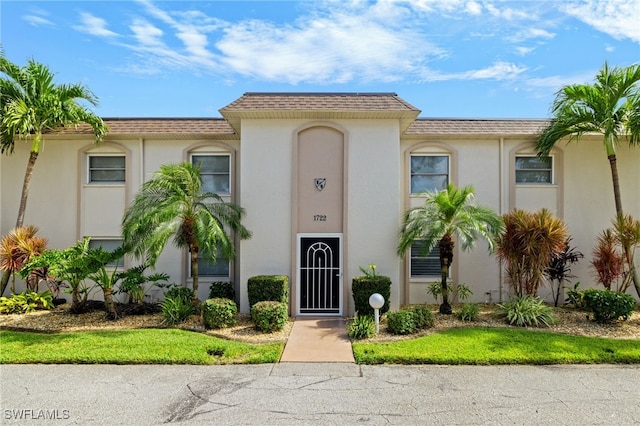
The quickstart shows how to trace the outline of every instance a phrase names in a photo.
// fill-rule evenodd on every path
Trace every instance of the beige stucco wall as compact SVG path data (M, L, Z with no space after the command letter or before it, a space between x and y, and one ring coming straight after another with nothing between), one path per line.
M242 121L242 141L215 142L192 138L169 140L107 137L107 144L95 149L90 138L69 137L48 139L38 160L32 182L25 223L39 225L41 236L49 238L51 248L67 248L84 235L117 236L119 221L126 203L131 200L143 181L162 164L186 160L190 149L219 150L227 147L235 152L233 180L235 201L246 209L245 226L253 232L253 238L241 242L234 280L239 291L242 311L247 311L246 281L251 276L263 274L284 274L292 277L291 285L295 286L296 238L292 215L292 192L295 132L312 124L333 126L344 132L347 145L345 175L346 193L343 244L346 262L343 269L344 315L353 314L350 289L351 279L360 273L359 268L375 263L379 272L392 278L392 308L407 303L434 302L426 292L427 281L409 280L407 264L395 255L401 214L407 208L422 201L409 195L407 153L416 147L431 146L448 147L456 155L451 174L456 185L475 185L477 202L503 213L515 206L531 210L546 207L560 214L569 226L574 244L586 257L571 269L584 287L596 286L589 265L596 235L609 225L615 213L609 165L600 138L586 138L580 142L557 146L563 161L556 166L556 183L550 187L516 187L512 180L511 154L533 143L533 138L465 137L429 137L400 140L398 120L337 120L267 119ZM452 275L454 281L468 284L474 291L473 301L498 300L507 296L508 287L501 283L500 269L495 257L488 254L483 241L468 253L457 249ZM30 143L18 141L14 155L0 157L0 231L3 235L14 226ZM109 152L116 147L127 153L130 170L126 187L86 188L83 152ZM640 150L621 145L618 152L618 165L624 210L640 219ZM189 284L186 255L169 244L158 261L158 270L169 273L173 282ZM202 300L208 293L208 281L201 280L199 296ZM541 296L548 296L548 289L542 289ZM635 255L640 265L640 252Z

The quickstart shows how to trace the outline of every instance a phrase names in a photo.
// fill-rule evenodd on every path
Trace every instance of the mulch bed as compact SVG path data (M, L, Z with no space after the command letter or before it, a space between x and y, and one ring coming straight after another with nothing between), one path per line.
M44 332L67 332L151 328L168 328L163 322L162 314L157 312L157 307L133 307L119 306L120 318L114 321L106 320L99 301L88 313L72 314L68 305L61 305L49 311L38 311L27 314L0 315L0 328L5 329ZM640 312L636 310L628 320L608 325L597 324L589 318L586 312L569 308L554 308L558 324L549 327L531 329L585 336L618 339L640 339ZM194 315L186 322L175 327L177 328L205 333L223 338L247 342L285 342L288 337L293 323L291 319L282 331L267 334L256 330L247 314L239 314L236 326L218 330L205 330L199 317ZM495 305L481 305L481 311L477 320L472 322L464 322L451 315L435 314L435 324L433 328L424 331L417 335L397 336L387 332L385 321L382 321L379 334L364 341L390 341L414 338L418 336L436 333L447 329L465 327L512 327L494 317ZM437 306L433 305L433 311L437 313Z

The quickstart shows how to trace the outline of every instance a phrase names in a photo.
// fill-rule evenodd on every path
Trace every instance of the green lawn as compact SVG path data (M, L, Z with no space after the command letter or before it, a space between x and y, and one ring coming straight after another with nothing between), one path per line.
M282 354L284 343L250 344L221 339L204 334L174 329L134 329L128 330L49 334L26 332L0 331L0 363L131 364L225 364L244 363L248 364L277 362Z
M353 346L356 362L362 364L458 364L477 365L522 364L538 365L549 364L628 363L640 363L640 340L614 340L601 338L583 337L538 331L503 328L459 328L410 340L394 342L378 343L355 342Z

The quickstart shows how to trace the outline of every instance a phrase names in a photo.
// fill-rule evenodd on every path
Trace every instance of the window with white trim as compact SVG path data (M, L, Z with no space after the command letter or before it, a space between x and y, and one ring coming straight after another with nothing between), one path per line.
M198 258L198 276L201 277L230 278L230 261L222 256L222 251L219 247L216 251L216 256L215 260L210 256L206 256L204 253L200 252Z
M540 157L532 155L527 156L515 156L515 180L516 184L553 184L553 158L549 156L545 157Z
M410 161L410 181L411 193L416 194L428 191L431 192L445 190L449 182L450 164L450 159L449 155L440 155L412 154Z
M88 155L88 183L124 183L126 178L125 155Z
M114 238L113 239L91 238L89 242L89 248L92 249L103 248L101 249L108 252L112 252L122 245L123 240ZM116 261L108 263L106 266L113 267L124 267L124 258L121 258Z
M426 256L425 253L425 243L421 239L413 242L410 251L410 275L412 278L435 277L441 277L441 269L439 257L439 248L437 244Z
M230 194L231 190L230 167L230 155L226 154L193 154L191 157L192 165L200 167L200 171L203 187L203 191L215 193L221 195Z

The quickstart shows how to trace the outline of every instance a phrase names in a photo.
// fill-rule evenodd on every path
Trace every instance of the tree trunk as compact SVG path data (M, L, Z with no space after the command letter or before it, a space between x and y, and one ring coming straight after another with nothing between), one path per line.
M31 151L24 177L23 185L19 209L17 218L16 223L16 228L23 226L24 219L31 180L35 164L38 157L38 152Z
M619 183L619 177L617 167L617 159L615 155L609 155L608 158L610 163L616 209L616 214L618 218L622 218L624 214L623 211ZM631 248L624 246L624 253L630 269L632 281L639 297L640 295L640 281L634 263Z
M198 288L199 284L198 279L198 247L192 247L190 250L191 265L192 277L192 287L194 294L194 302L199 302L198 295Z
M112 294L113 288L111 287L103 288L103 292L105 303L105 308L107 313L106 316L108 320L114 320L118 318L118 314L115 305Z
M38 151L31 150L25 173L20 203L16 223L16 228L23 226L30 184L35 164L38 157ZM0 283L0 296L3 295L8 283L11 274L8 270L4 270L2 276ZM39 137L37 134L34 138L34 144L36 143L35 139L38 138L37 142L39 147Z
M441 273L441 282L443 302L440 306L439 311L442 314L452 314L452 309L448 300L448 289L447 280L450 266L453 259L453 253L454 243L451 235L445 235L439 242Z

